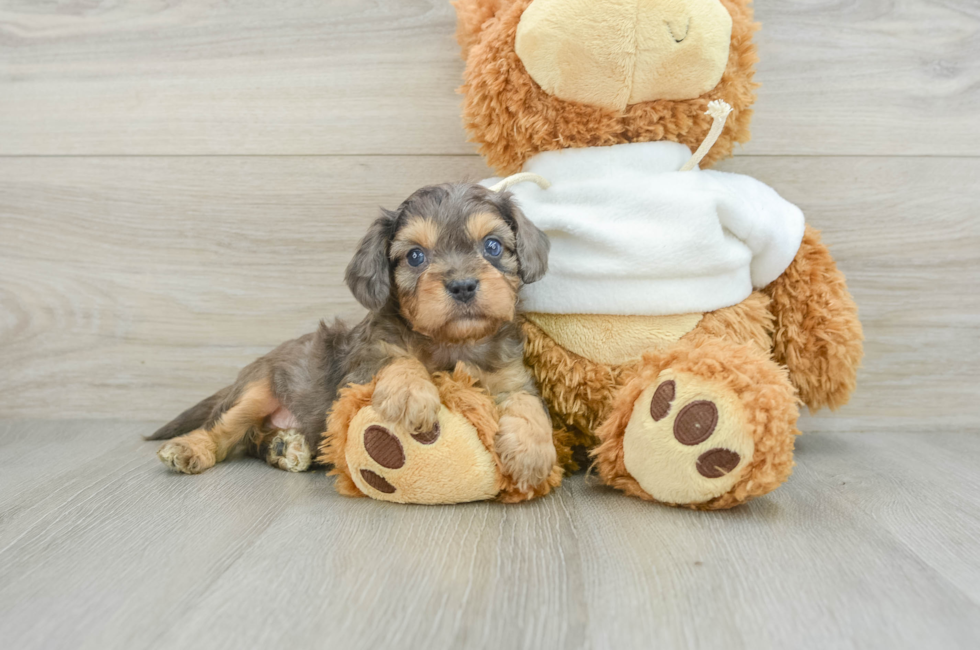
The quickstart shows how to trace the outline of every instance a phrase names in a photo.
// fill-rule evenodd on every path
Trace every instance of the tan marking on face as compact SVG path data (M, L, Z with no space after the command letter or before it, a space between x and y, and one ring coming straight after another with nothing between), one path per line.
M513 246L514 242L513 233L507 223L499 215L484 212L471 215L468 219L466 226L469 237L475 242L481 241L492 234L498 237L506 245Z
M480 283L476 298L471 305L464 308L456 304L445 289L442 268L435 264L421 274L413 292L402 291L399 296L402 308L402 315L411 323L414 330L438 340L453 342L481 339L491 335L505 322L511 321L515 318L518 280L514 277L504 275L484 260L481 270L476 276Z
M481 313L488 317L503 322L513 320L515 315L518 281L516 277L504 275L489 263L485 263L484 267L477 276L480 286L475 305Z
M414 330L427 336L435 337L439 331L451 317L452 307L450 303L451 299L445 290L443 275L438 269L430 267L420 276L413 292L403 293L399 296L401 305L402 315L411 323Z
M412 217L397 233L391 245L391 257L395 259L404 256L413 248L418 246L430 251L434 249L437 243L439 235L439 225L431 219L424 217Z
M492 335L505 322L511 321L515 318L517 294L517 279L503 274L485 261L480 271L476 276L480 284L477 295L470 309L477 318L453 319L446 323L442 336L451 341L475 340Z

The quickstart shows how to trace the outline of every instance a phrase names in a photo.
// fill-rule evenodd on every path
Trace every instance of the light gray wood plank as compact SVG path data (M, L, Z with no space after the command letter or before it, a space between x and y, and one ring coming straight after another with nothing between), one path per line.
M76 427L89 432L66 438L55 423L38 426L31 436L43 443L46 437L57 440L62 452L86 455L91 445L104 452L96 461L80 461L71 480L50 474L43 487L51 494L44 503L14 513L4 512L0 527L0 629L11 648L56 647L148 647L172 622L169 615L193 602L282 511L283 506L305 489L330 490L322 474L290 475L272 470L253 458L226 463L194 484L177 482L154 457L155 446L138 438L146 430L142 425L94 422ZM15 487L6 473L2 477L3 492ZM44 476L44 465L32 462L33 471ZM100 434L100 441L93 443L91 433Z
M311 329L319 318L361 313L341 281L354 245L381 204L392 208L421 184L481 176L486 171L478 157L452 157L72 158L0 159L0 367L0 414L10 417L69 417L166 418L230 381L240 367L282 341ZM849 279L866 329L867 355L856 396L842 412L804 419L803 430L978 430L980 422L980 228L974 209L980 202L980 163L971 159L741 157L722 168L755 175L804 208L811 223L820 228Z
M152 455L156 444L137 442L144 423L73 422L69 423L8 423L0 428L0 454L29 437L45 448L57 440L62 456L96 447L103 462L79 462L77 487L65 488L59 476L49 475L48 488L65 498L47 512L0 517L0 632L10 648L332 647L525 648L922 648L974 648L980 640L980 607L975 578L980 571L980 548L968 541L980 525L975 464L979 438L956 434L817 434L802 438L797 471L783 489L733 511L706 514L643 503L573 476L554 496L517 507L488 503L441 507L403 506L337 496L322 473L292 475L270 469L252 459L236 458L196 478L168 474ZM14 481L0 473L0 494Z
M976 155L980 148L980 130L972 125L980 91L980 6L973 0L859 0L845 4L778 0L754 3L756 17L763 25L757 37L760 61L756 80L762 83L755 109L752 142L744 148L747 153L771 155Z
M218 2L138 0L110 6L72 8L21 2L0 8L0 84L0 154L163 154L468 153L454 90L461 81L462 64L454 43L454 13L447 0L407 0L303 2Z
M570 483L578 509L581 555L586 559L587 593L595 647L777 648L782 647L847 648L882 647L970 647L978 637L976 605L958 592L952 605L949 583L863 512L842 502L829 485L808 471L820 462L801 452L795 476L774 494L733 511L708 514L690 511L651 509L643 502L626 499L611 490L576 489L580 484ZM889 438L883 434L864 434L864 438L879 436L871 451ZM975 551L963 562L977 567Z
M0 548L7 546L13 540L9 536L26 527L23 522L33 521L61 505L91 479L91 467L98 466L101 473L107 473L117 468L120 456L134 453L133 423L99 423L78 427L66 421L17 421L1 420L0 425L0 483ZM152 424L147 424L143 431L150 431ZM88 473L79 471L79 467L85 467Z
M855 512L860 512L886 530L944 578L980 605L980 503L976 496L980 491L980 474L976 471L980 457L980 436L968 434L925 434L891 433L875 436L856 435L853 431L827 435L810 435L800 438L797 447L798 467L796 477L800 482L813 481L826 486L831 493Z
M409 0L302 2L220 2L136 0L111 5L5 2L0 5L0 154L306 154L469 153L461 125L456 94L463 67L453 37L456 20L447 0ZM980 95L980 15L974 0L862 0L850 4L782 2L759 3L755 11L764 28L757 38L761 58L757 78L762 82L749 154L976 155L980 142L974 114Z

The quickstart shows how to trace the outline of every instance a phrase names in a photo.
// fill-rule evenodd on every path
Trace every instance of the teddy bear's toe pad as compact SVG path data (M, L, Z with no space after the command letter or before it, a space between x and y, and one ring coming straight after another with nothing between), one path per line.
M360 491L375 499L404 503L431 504L455 503L491 499L499 493L498 474L495 460L481 441L476 429L462 416L442 407L438 422L432 431L420 432L409 431L397 423L385 421L370 405L359 410L350 422L345 453L352 480Z
M681 373L665 372L652 384L645 389L635 403L630 421L624 433L623 450L626 469L647 493L658 501L677 504L698 504L722 495L733 487L752 458L755 444L747 430L742 404L735 395L707 380Z

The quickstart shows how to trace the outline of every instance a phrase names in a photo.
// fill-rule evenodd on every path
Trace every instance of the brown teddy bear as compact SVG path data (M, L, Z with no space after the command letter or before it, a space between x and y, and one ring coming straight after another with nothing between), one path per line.
M767 186L746 176L699 169L731 154L734 144L749 140L750 107L755 99L753 33L757 28L746 0L456 0L459 42L466 62L463 113L465 126L489 164L501 175L532 172L552 183L547 189L527 183L511 188L524 211L552 240L549 275L525 291L527 357L564 438L589 449L602 481L635 497L701 509L728 508L775 489L791 474L799 401L814 409L843 406L853 390L862 351L862 329L844 279L817 231L804 224L802 214Z

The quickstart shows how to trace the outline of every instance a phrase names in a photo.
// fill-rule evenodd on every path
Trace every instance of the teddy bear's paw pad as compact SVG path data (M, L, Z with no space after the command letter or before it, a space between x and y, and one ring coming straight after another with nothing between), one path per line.
M392 494L396 492L396 488L386 481L383 477L376 473L366 469L361 469L360 472L361 477L365 483L379 492L385 494Z
M305 437L295 429L279 430L269 439L265 459L270 466L286 471L295 472L303 472L309 469L312 462L312 454Z
M693 504L702 503L726 493L734 486L753 457L754 441L748 430L743 407L738 397L727 389L699 377L667 371L643 391L635 403L631 417L624 434L623 450L626 469L647 493L658 501L677 504Z
M437 504L467 502L494 498L499 492L499 475L494 458L480 439L475 427L461 416L442 407L436 425L429 431L410 431L399 423L384 420L371 405L361 409L350 422L345 453L352 480L363 493L375 499L404 503Z

